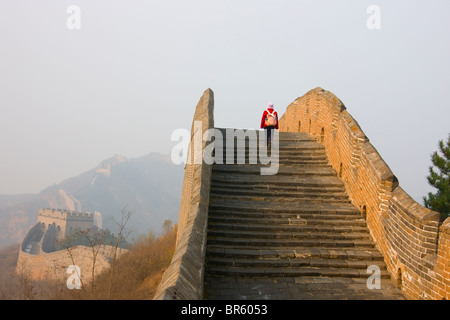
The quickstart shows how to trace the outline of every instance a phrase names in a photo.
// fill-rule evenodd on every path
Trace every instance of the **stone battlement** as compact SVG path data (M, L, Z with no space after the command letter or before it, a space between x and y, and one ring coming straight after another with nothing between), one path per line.
M19 273L25 272L31 276L31 279L37 280L48 279L64 279L66 276L65 272L67 267L75 262L83 271L81 278L89 282L91 278L91 272L86 270L93 270L91 248L82 246L72 247L70 256L67 250L59 250L57 242L77 230L88 230L95 226L101 229L101 215L98 211L93 213L87 212L82 212L60 209L40 208L38 214L38 218L36 223L28 232L23 241L20 249L16 272ZM102 246L98 260L96 261L95 272L98 273L107 267L113 255L113 248L110 246ZM127 251L120 249L118 254Z
M84 230L92 228L95 226L101 228L101 216L99 212L89 213L91 212L81 212L62 209L57 209L41 208L38 214L38 218L37 222L42 224L47 228L54 223L60 232L60 236L63 237L69 235L73 231L77 229Z
M89 212L81 212L62 209L57 209L41 208L39 211L38 218L38 222L40 217L53 218L51 219L65 220L88 221L90 222L94 220L94 214Z

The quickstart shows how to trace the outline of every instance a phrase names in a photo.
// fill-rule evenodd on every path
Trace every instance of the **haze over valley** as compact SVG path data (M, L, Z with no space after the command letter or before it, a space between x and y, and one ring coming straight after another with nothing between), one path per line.
M92 212L97 211L102 214L103 228L109 228L113 233L115 225L112 218L119 221L123 209L133 211L133 215L127 226L132 231L131 238L153 231L158 233L164 221L169 219L176 223L178 219L178 214L184 168L182 165L174 165L169 156L156 153L150 153L140 157L128 159L124 156L118 155L103 161L96 167L77 176L69 178L57 184L50 186L36 194L0 195L0 248L16 243L21 242L31 226L36 223L39 208L53 208Z

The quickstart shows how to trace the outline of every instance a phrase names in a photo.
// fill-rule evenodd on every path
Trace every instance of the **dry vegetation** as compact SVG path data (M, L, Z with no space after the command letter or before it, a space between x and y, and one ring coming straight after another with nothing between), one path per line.
M95 288L88 284L79 290L68 290L64 278L60 281L31 281L26 274L16 275L15 270L19 249L19 245L12 246L0 251L0 299L14 300L19 299L56 299L60 300L71 299L118 299L123 300L152 299L163 274L169 265L175 248L176 228L170 221L166 221L163 227L163 233L159 236L152 232L134 241L129 250L112 263L111 267L95 278Z

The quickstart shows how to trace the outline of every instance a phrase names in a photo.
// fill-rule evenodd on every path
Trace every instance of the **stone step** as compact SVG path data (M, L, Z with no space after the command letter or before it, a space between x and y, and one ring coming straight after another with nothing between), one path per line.
M323 232L346 233L363 233L368 231L366 225L362 226L335 225L329 224L316 225L310 224L311 225L305 224L304 225L294 224L288 225L284 224L274 225L270 223L246 223L224 222L219 219L214 220L210 220L208 227L211 230L221 229L232 230L239 230L244 231L248 230L261 231L272 231L295 232Z
M214 165L240 166L244 165L253 166L259 169L259 168L273 164L277 164L281 167L290 167L294 166L298 168L310 167L313 169L321 169L334 170L331 165L329 165L327 161L323 160L310 160L306 159L294 160L287 159L274 157L267 160L263 164L260 159L252 160L252 163L248 158L242 159L235 158L229 159L223 158L222 162L216 158L214 161ZM266 162L270 160L270 163ZM233 167L228 169L234 169Z
M297 132L299 133L289 132L283 132L277 131L278 135L280 141L292 143L311 143L320 144L313 138L305 133ZM235 131L242 130L249 135L245 138L248 139L248 136L255 136L259 139L260 134L266 136L266 131L262 129L255 130L253 129L249 129L227 128L214 128L221 131L225 142L227 138L226 130L231 129Z
M346 268L334 268L330 267L326 268L306 267L245 267L223 266L207 266L206 271L209 275L237 276L246 277L336 277L359 278L367 278L372 274L368 274L366 269ZM380 270L380 277L384 279L388 279L390 274L385 270Z
M345 190L343 183L336 177L325 177L295 176L295 178L287 176L280 176L276 175L272 176L252 175L244 175L228 173L212 172L212 183L211 187L227 185L244 187L250 185L248 186L286 187L284 188L295 187L313 187L318 188L339 187Z
M266 155L266 151L271 151L270 154L274 156L278 154L286 157L290 156L297 157L308 157L316 159L321 159L326 158L326 154L325 149L316 148L312 147L299 147L279 146L278 152L275 147L269 148L253 148L236 146L231 150L234 152L226 152L229 150L223 145L223 154L225 155L228 153L236 155L237 154L249 156L248 155L258 156L261 152L262 155Z
M312 247L335 248L348 248L357 247L372 248L374 247L373 243L369 240L360 239L352 240L319 239L312 238L312 239L304 238L306 239L272 239L274 238L234 237L236 238L226 236L222 237L218 236L214 237L208 236L208 243L218 245L249 246L258 247L283 246L300 247Z
M215 198L236 196L243 197L262 197L267 200L270 200L274 198L281 199L287 198L291 199L295 196L295 199L308 199L313 200L317 198L329 199L331 198L339 200L348 200L348 195L341 190L339 191L334 191L323 189L316 189L310 190L306 189L300 190L285 190L284 188L270 189L271 190L262 188L257 190L248 188L243 188L223 187L213 186L210 191L211 197Z
M308 142L313 142L317 144L317 141L306 133L298 132L282 132L278 130L277 130L279 137L280 140L282 141L303 142L303 141ZM245 132L243 133L253 134L257 136L258 138L260 134L266 135L264 134L266 134L264 129L249 129L229 128L214 128L216 129L220 131L221 131L223 137L226 138L226 134L227 130L233 131L242 130Z
M306 164L315 164L318 166L329 166L328 160L325 155L301 154L288 154L281 152L277 153L273 152L267 156L268 155L263 154L256 154L252 155L244 154L236 154L228 155L224 154L220 163L217 154L215 157L215 163L220 164L234 165L241 164L258 164L262 163L262 160L268 161L271 160L272 162L276 160L280 163L288 162L292 162L297 165ZM232 158L232 161L228 160Z
M292 135L287 135L283 132L278 132L279 143L280 142L293 144L312 143L317 145L321 145L313 138L308 136L307 134L299 133L296 136ZM266 135L265 131L259 130L245 130L245 133L250 133L245 137L245 141L249 141L249 137L256 137L259 141L261 132L264 135L261 140L265 142ZM222 132L223 139L224 143L231 135L224 134L224 132ZM236 134L234 135L235 143L237 140ZM216 139L220 139L217 136ZM240 140L241 141L244 139Z
M324 268L350 268L367 270L368 267L373 266L378 266L382 270L387 270L384 261L349 260L336 258L332 259L328 258L321 259L301 258L282 258L278 259L258 258L260 259L245 258L227 257L213 256L208 258L208 262L207 266L222 266L245 267L255 267L259 268L272 267L280 267L278 268L291 267L299 268L303 267Z
M218 245L208 244L207 249L207 257L211 256L228 257L236 257L258 259L278 259L297 258L320 259L341 259L350 260L379 261L383 262L383 256L379 251L373 248L324 248L310 247L298 248L300 247L275 246L262 248L256 247L238 247L231 245Z
M235 223L247 225L253 224L254 225L265 225L269 224L274 226L281 225L290 225L299 226L310 225L343 226L353 226L366 227L366 221L362 217L360 218L342 220L334 218L335 219L327 219L315 218L305 219L301 217L290 218L276 217L269 217L262 219L257 217L245 216L234 216L224 215L220 216L210 215L209 220L210 223L218 222Z
M312 276L292 277L228 277L220 275L214 276L207 275L205 278L205 287L204 298L214 300L261 300L265 299L282 300L291 300L295 301L302 300L352 300L356 299L361 300L403 300L405 299L398 288L397 289L390 279L380 279L381 290L370 289L367 285L368 278L330 277L316 277Z
M318 193L328 192L333 193L345 193L346 191L343 185L322 186L308 185L303 184L297 185L286 185L263 183L238 183L222 182L217 180L213 180L213 183L210 189L215 191L220 190L227 191L231 190L235 190L263 192L277 192L281 191L286 192L299 192L301 191L311 193L311 192Z
M303 167L291 166L285 165L287 166L279 166L279 170L277 171L276 175L283 175L296 176L300 175L307 176L335 176L335 172L331 167L319 167L315 168ZM274 165L274 163L270 163L269 165L253 164L242 164L238 165L226 164L213 164L212 167L213 172L232 173L244 175L261 175L261 167L270 167Z
M279 163L280 166L290 166L295 165L303 167L322 167L327 166L325 167L332 168L326 162L318 163L318 161L310 162L303 161L287 160L280 160Z
M265 213L265 212L278 213L321 213L334 214L332 213L341 214L360 214L360 211L356 209L353 205L346 203L332 204L334 203L308 203L297 201L282 203L275 201L256 200L248 201L225 200L217 199L211 199L209 209L214 210L241 211L239 212L256 212L254 211Z
M264 160L266 162L270 160L272 164L277 162L281 166L295 166L302 167L306 166L309 167L313 167L332 168L326 159L309 159L305 157L300 158L289 157L291 158L282 157L277 157L275 156ZM224 157L221 160L216 157L213 164L222 165L226 165L230 166L235 165L249 165L256 166L254 165L262 166L263 164L262 160L258 157L251 160L247 157L241 158L236 157L232 157L231 159Z
M303 141L299 142L284 140L279 140L278 147L279 150L288 150L286 151L294 150L292 151L319 152L326 153L326 150L323 145L319 144L315 141ZM225 139L222 143L221 147L219 142L214 145L220 147L224 150L242 150L250 150L254 151L263 150L274 149L278 146L273 142L271 146L267 146L265 142L261 143L257 139L256 144L253 140L250 144L248 140L245 141L245 145L242 141L237 142L236 138L234 144L227 145Z
M371 240L370 234L368 232L352 233L315 232L297 231L269 231L247 230L238 230L213 228L208 231L208 236L212 239L219 237L230 237L231 239L242 238L272 239L320 239L343 240Z
M210 211L210 215L216 218L225 217L235 217L240 218L240 217L257 219L276 218L288 219L288 221L293 221L314 219L337 220L348 220L361 219L361 215L359 213L351 212L346 214L334 213L319 212L313 213L309 212L291 213L286 213L280 212L276 213L270 212L248 211L244 212L237 210L233 211L217 209Z
M278 146L278 150L281 151L296 153L315 153L319 154L324 155L326 154L326 150L323 146L315 144L309 143L311 144L299 144L301 145L281 143ZM275 151L277 146L273 143L271 147L264 145L250 145L249 146L247 142L246 145L240 144L236 144L229 146L223 143L222 150L247 151L255 152L269 150L271 149Z
M342 186L338 186L322 187L299 185L287 186L283 186L275 184L270 185L262 183L246 184L224 183L216 181L211 187L210 192L222 192L226 193L231 192L249 192L261 194L270 193L274 194L285 193L295 193L316 194L321 194L325 193L332 194L342 194L346 195L346 189Z
M362 216L355 215L321 214L310 214L306 213L298 214L261 213L255 212L239 213L233 214L226 211L213 211L210 216L210 225L214 227L217 223L234 224L241 224L248 225L250 229L254 225L264 225L269 224L274 225L274 229L278 226L301 226L318 224L316 226L358 226L366 228L366 223Z
M294 198L294 196L288 194L282 195L276 195L272 194L262 195L240 194L216 194L213 192L211 192L210 201L214 201L215 199L228 200L240 201L241 200L260 200L283 203L294 202L310 203L315 202L328 203L351 203L351 202L346 195L321 194L315 195L311 195L305 194L301 196L300 194Z
M289 141L284 141L280 140L278 145L278 149L281 150L299 152L316 152L326 154L326 149L321 145L314 141L302 141L301 143L297 143ZM223 151L230 150L236 150L255 151L272 149L276 149L276 145L272 144L270 147L265 144L260 144L259 142L250 144L246 141L245 145L241 142L237 143L235 139L234 145L227 146L225 140L221 146ZM214 146L220 146L220 143Z

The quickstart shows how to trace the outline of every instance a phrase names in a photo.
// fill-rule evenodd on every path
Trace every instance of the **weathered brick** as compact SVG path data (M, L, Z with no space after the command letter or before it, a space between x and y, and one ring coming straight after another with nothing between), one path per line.
M288 109L280 120L280 128L294 119L303 123L307 123L308 119L307 113L303 112L306 108L306 103L312 98L317 102L307 108L313 110L320 111L320 116L313 121L310 126L301 126L300 131L318 135L323 126L325 135L323 142L332 166L338 171L342 162L343 170L343 180L352 202L361 206L371 204L379 214L368 213L367 222L376 243L380 244L388 242L396 250L400 259L411 266L411 272L415 273L415 277L421 277L421 281L427 285L430 281L429 276L422 272L424 268L421 261L426 255L435 253L438 248L438 258L436 272L444 272L438 275L448 280L449 253L450 249L448 243L450 231L450 222L446 224L439 240L439 245L437 249L438 227L437 215L417 203L399 187L397 182L390 180L393 175L373 146L369 143L364 134L348 112L335 111L334 106L339 99L331 93L319 88L310 91L300 99L296 101L296 110ZM413 297L419 297L421 289L412 284L408 289ZM357 175L348 173L345 169L354 166L358 160ZM380 245L383 254L388 260L392 260L386 246ZM409 285L407 278L403 286ZM385 225L384 230L379 227Z

